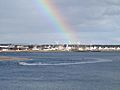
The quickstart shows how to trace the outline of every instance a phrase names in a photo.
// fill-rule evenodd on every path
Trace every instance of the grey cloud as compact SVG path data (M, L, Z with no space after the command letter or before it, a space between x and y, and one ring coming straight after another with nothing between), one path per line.
M35 10L35 7L32 1L28 0L18 0L20 1L13 0L7 1L9 0L1 0L0 3L0 33L25 33L34 32L41 33L45 32L47 33L51 32L53 28L49 26L52 26L47 24L50 24L46 18L45 20L45 17L38 12L40 11ZM45 26L48 25L47 27Z
M97 42L101 42L105 43L107 40L111 42L114 41L111 39L106 37L114 37L115 39L115 35L119 36L120 32L119 33L120 25L120 1L118 0L53 0L56 5L56 8L58 8L63 16L68 22L70 26L74 28L74 32L78 35L81 41L86 42L91 42L89 41ZM1 36L0 42L8 41L11 42L21 41L21 43L23 39L28 42L33 42L31 41L38 42L44 42L42 41L48 42L52 42L58 40L62 42L65 40L64 35L61 35L62 33L58 31L54 25L50 20L50 19L45 16L41 13L43 12L38 11L34 4L34 0L0 0L0 38ZM97 37L100 35L98 34L103 34L103 38ZM107 34L110 33L114 35Z
M104 15L112 16L116 16L120 15L120 7L109 7L108 9L107 7L104 13Z
M31 44L40 43L38 44L43 43L52 43L50 42L55 43L55 41L60 41L58 42L63 43L67 42L67 40L66 42L67 38L65 38L63 34L55 33L21 33L17 34L17 37L15 33L11 34L11 33L7 34L2 34L1 36L2 40L1 38L0 42L5 43L33 43Z
M105 0L105 3L108 5L119 6L120 4L120 0Z
M74 5L75 4L69 4L66 9L65 13L64 13L66 17L70 18L69 20L74 28L78 30L75 31L82 32L80 31L86 32L85 28L86 30L86 27L88 32L89 32L93 31L91 32L111 32L113 30L117 30L115 29L119 28L120 21L119 20L120 16L119 15L119 10L120 6L111 6L107 0L95 0L83 1L79 0L79 2L80 3L76 2L78 3ZM111 2L116 2L118 1L108 0ZM75 0L77 1L78 1L78 0ZM71 2L73 2L72 0ZM84 5L81 5L82 4Z

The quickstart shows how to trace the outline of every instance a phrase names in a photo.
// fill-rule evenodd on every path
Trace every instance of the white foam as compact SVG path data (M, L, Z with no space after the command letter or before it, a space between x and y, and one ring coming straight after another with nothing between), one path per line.
M19 62L19 65L23 65L26 66L24 65L28 66L26 65L30 66L34 66L38 65L45 66L58 66L62 65L60 66L65 65L73 65L86 64L98 63L105 62L112 62L112 60L104 59L99 58L95 58L94 57L95 61L85 61L81 62L67 63L63 63L51 64L38 62L36 63L31 63L23 62Z

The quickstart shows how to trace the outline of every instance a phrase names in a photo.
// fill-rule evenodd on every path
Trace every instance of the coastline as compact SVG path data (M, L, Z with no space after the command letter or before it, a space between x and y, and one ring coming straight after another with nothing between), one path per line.
M46 51L42 50L43 51L39 50L22 50L18 51L14 50L11 50L7 51L0 51L0 53L14 53L27 52L32 52L30 53L35 52L120 52L120 50L92 50L94 51L90 50L72 50L68 51L56 50L50 50ZM1 56L0 55L0 57L1 57Z

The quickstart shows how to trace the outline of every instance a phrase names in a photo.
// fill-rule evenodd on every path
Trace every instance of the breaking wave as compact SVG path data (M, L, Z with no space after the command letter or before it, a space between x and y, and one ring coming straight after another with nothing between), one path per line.
M66 63L56 63L52 64L48 63L37 62L33 63L21 62L17 63L20 65L27 66L34 66L38 65L45 66L56 66L69 65L73 65L86 64L98 63L105 62L112 62L112 60L102 59L97 59L94 61L84 61L80 62Z

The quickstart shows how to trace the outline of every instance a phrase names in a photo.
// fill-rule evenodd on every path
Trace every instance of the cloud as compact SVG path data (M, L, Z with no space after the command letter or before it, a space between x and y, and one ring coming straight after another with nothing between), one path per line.
M113 7L115 6L111 7L113 6L106 8L106 9L103 14L109 16L119 16L120 14L120 7Z
M120 0L104 0L107 5L119 6L120 4Z
M79 40L84 42L89 43L92 41L98 43L105 43L105 41L109 41L110 44L114 40L110 39L115 37L115 35L119 35L120 33L119 28L120 30L120 0L53 0L56 7L61 13L66 20L68 21L69 25L80 39ZM64 42L64 40L66 40L65 36L58 30L56 28L52 23L49 18L50 17L45 17L43 13L38 10L37 9L34 3L34 0L17 0L19 1L13 0L0 0L0 38L1 36L0 42L8 41L11 42L17 42L17 41L21 42L25 41L30 42L40 42L42 43L44 41L49 43L57 40L58 41ZM110 38L107 37L112 37Z
M59 41L61 43L67 43L68 41L67 42L67 37L64 37L64 34L54 33L21 33L17 34L17 37L15 33L10 34L12 33L8 34L2 34L1 37L3 39L0 39L0 42L5 43L30 43L31 44L40 43L38 44L42 43L40 44L45 43L55 43L55 41Z

